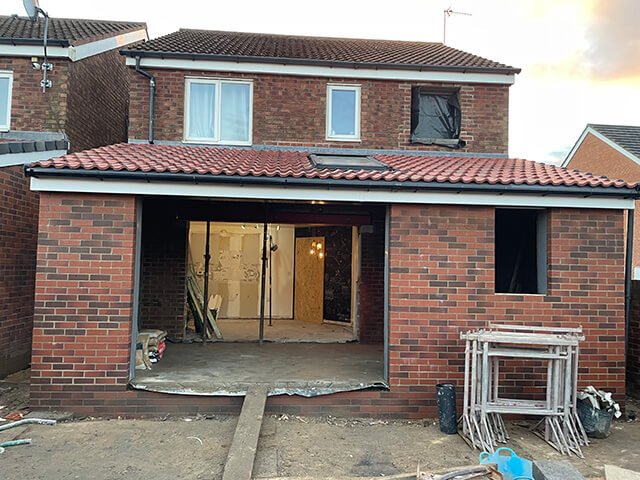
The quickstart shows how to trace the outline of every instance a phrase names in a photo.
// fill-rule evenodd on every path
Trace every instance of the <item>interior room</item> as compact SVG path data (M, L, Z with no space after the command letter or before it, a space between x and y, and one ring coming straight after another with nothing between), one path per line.
M264 312L264 341L332 343L354 341L355 292L352 287L357 277L357 228L347 226L306 226L269 223L267 227L266 244ZM210 222L208 284L208 296L218 299L219 307L214 309L214 316L222 338L211 337L213 341L241 342L259 341L261 300L263 225L255 223L221 222ZM193 280L194 298L201 298L204 288L206 245L206 222L189 222L188 255L188 276ZM196 302L189 301L186 336L202 336L202 329L197 320Z
M159 330L166 334L166 346L160 359L148 369L136 369L132 374L131 387L161 392L204 395L241 394L253 383L269 383L275 392L315 395L384 385L383 323L385 210L350 205L284 204L258 204L250 202L216 202L191 200L145 199L142 210L138 331Z

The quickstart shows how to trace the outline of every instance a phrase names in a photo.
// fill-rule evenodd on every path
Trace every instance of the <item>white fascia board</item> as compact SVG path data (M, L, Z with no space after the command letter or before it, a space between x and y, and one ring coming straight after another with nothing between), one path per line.
M356 69L340 67L328 67L324 66L238 62L202 60L168 59L142 57L139 64L143 68L152 68L207 71L264 74L275 74L299 76L331 77L361 79L394 80L458 83L483 83L512 85L516 79L514 74L471 73L436 71L428 71L384 69ZM127 65L136 66L136 59L129 56L126 60Z
M0 56L19 57L42 57L44 53L43 50L43 46L33 45L12 45L0 44ZM69 58L70 56L69 47L51 46L47 46L47 54L49 58Z
M553 207L576 208L617 209L634 209L634 199L594 197L578 197L558 195L503 194L471 192L465 193L422 191L397 191L357 188L314 188L260 185L200 184L156 181L150 182L105 179L32 177L31 182L31 189L35 191L144 195L253 200L352 202L395 204L481 205L486 206L519 207Z
M622 147L588 125L574 146L567 156L562 165L564 167L568 166L571 160L581 145L588 134L590 134L597 138L615 150L628 158L636 164L640 165L640 158Z
M77 61L86 58L134 43L143 40L147 40L147 33L145 29L130 32L96 41L76 46L69 47L69 58L73 61Z
M42 161L68 154L66 150L50 150L48 151L40 151L21 153L11 153L0 155L0 167L3 167L28 164L34 162Z
M146 30L143 29L75 46L64 47L56 46L47 46L47 54L49 58L67 58L73 61L78 61L111 50L125 46L138 41L147 39L147 35ZM0 47L0 56L19 57L41 57L44 55L43 46L35 45L8 45L2 44Z

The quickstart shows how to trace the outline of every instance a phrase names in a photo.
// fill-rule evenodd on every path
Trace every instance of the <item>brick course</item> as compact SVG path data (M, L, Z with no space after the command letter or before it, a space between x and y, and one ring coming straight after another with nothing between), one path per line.
M409 143L410 127L411 86L426 86L459 88L462 113L462 137L468 145L460 151L507 154L508 137L508 85L458 84L345 79L337 78L299 77L281 75L146 69L156 77L155 118L154 132L156 140L183 141L183 127L185 76L253 79L253 145L311 146L320 147L452 151L445 147L414 145ZM325 140L326 90L328 83L355 83L361 85L361 142L338 142ZM149 80L130 69L131 86L129 135L131 139L144 140L148 139L149 91Z
M549 213L548 259L549 295L507 295L494 293L494 208L488 207L397 205L391 206L390 257L390 391L361 391L309 398L282 395L268 399L267 412L293 412L301 414L366 415L418 418L435 414L435 384L442 381L462 382L463 360L459 332L493 320L540 325L584 326L586 338L581 355L580 385L593 384L623 397L625 381L624 344L624 240L622 211L551 209ZM65 408L81 413L136 416L163 413L238 413L241 402L239 398L178 396L126 390L129 350L135 202L131 196L116 196L42 194L34 340L34 374L32 408ZM515 369L508 373L508 391L523 393L535 388L535 369Z
M33 318L33 302L37 241L37 223L32 220L38 215L38 194L30 191L21 166L0 168L0 346L0 377L27 367L30 360L31 334Z

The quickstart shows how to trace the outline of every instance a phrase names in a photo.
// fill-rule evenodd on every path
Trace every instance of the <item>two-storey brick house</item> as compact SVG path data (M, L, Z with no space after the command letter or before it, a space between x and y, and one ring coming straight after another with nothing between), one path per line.
M52 84L43 94L41 86L42 70L37 69L44 61L43 33L45 20L35 21L15 16L0 16L0 377L27 366L30 360L37 238L38 194L30 192L23 170L25 164L63 155L69 150L74 151L125 141L127 136L128 87L129 81L127 69L118 51L121 47L146 38L146 25L141 23L50 18L48 35L48 62L54 66L47 74Z
M624 392L625 278L623 211L632 208L637 191L630 184L507 156L508 91L519 70L439 44L182 30L123 50L131 75L129 142L68 155L29 166L32 189L41 193L31 406L107 414L141 414L157 412L229 412L239 410L242 394L254 384L269 384L267 410L417 417L434 414L436 384L443 381L461 382L464 358L459 332L493 322L585 327L581 380L620 394ZM135 370L137 331L159 327L172 338L163 358L152 370ZM522 393L540 388L535 369L521 370L509 368L507 389ZM216 311L219 333L198 322L201 301ZM209 336L215 343L197 346L190 342Z

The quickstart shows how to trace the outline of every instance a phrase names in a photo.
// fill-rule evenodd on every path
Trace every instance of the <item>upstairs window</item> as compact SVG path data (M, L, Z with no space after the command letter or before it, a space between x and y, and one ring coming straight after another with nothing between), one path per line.
M525 209L496 209L495 218L495 292L500 293L547 294L547 216L545 210Z
M0 131L9 131L10 129L11 108L12 90L12 86L13 76L11 72L0 72Z
M185 112L185 140L194 142L245 145L251 144L252 128L252 86L251 82L208 79L186 79Z
M360 86L348 85L328 85L327 90L327 127L326 138L332 140L355 141L360 140Z
M412 91L411 106L411 135L410 139L412 143L433 144L442 145L457 148L464 146L464 142L460 140L461 120L461 113L457 91L436 91L423 87L413 87Z

